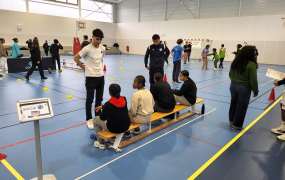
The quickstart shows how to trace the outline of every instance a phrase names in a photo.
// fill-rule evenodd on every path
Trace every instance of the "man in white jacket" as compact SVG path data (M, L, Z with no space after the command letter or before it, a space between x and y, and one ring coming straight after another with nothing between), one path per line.
M0 56L1 60L0 69L4 70L2 71L6 71L9 70L5 68L5 65L7 61L7 54L5 49L4 48L3 44L5 43L5 39L4 38L0 38Z

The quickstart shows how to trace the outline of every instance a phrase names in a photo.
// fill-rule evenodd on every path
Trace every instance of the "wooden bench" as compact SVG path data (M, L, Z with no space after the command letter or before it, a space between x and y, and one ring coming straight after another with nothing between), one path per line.
M195 112L188 111L190 112L177 118L177 112L192 106L188 106L179 104L175 106L175 108L172 112L168 113L164 113L156 112L152 114L152 117L150 122L146 123L147 124L149 124L149 130L133 137L122 142L121 143L122 136L123 138L124 133L118 134L110 132L106 130L101 131L98 133L99 137L107 141L109 141L111 138L116 137L115 141L113 145L109 144L108 148L113 148L117 152L122 152L122 148L130 144L150 135L165 128L178 122L182 120L195 114L196 114L195 105L193 105L194 110ZM160 120L160 119L169 115L174 114L175 112L174 118L175 119L156 127L152 129L151 124L153 121ZM140 124L131 123L131 124L128 131L132 130L141 126L146 124ZM196 104L200 103L204 101L203 99L196 99Z
M73 62L60 61L62 62L60 63L63 63L63 67L75 69L82 70L82 68L78 67L73 67L73 65L77 66L77 63ZM67 64L71 64L71 66L67 66Z

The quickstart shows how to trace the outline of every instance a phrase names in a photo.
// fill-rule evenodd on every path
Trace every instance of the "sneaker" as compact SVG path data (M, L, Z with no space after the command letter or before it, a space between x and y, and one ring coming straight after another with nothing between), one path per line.
M94 143L94 147L96 147L102 150L105 150L106 149L106 145L104 144L100 144L99 141L95 141Z
M166 65L171 65L169 63Z
M58 71L59 73L63 71L61 70Z
M48 68L48 72L51 74L52 74L51 70L52 69Z
M117 137L112 137L110 140L111 143L113 144L115 142L116 138Z
M29 80L29 76L27 75L25 75L26 80Z
M87 122L87 125L89 129L94 129L93 123L93 119L89 119Z
M41 77L41 79L48 79L48 78L44 76L45 77Z
M2 73L1 75L0 73L0 77L3 77Z
M4 67L2 70L4 71L8 71L8 69Z
M279 127L275 129L271 129L271 133L272 132L276 134L280 134L281 135L285 133L285 130L280 127Z
M178 84L182 83L178 81L174 83L176 83Z
M239 130L243 129L243 127L239 127L232 125L232 129L235 130Z
M217 71L217 68L213 68L214 71Z
M229 121L229 125L232 126L233 122L231 121Z
M206 68L201 68L204 70Z
M124 134L124 137L129 138L131 137L130 131L126 131Z
M280 140L285 140L285 134L283 134L281 135L276 137Z
M140 128L138 127L139 128L132 129L130 132L137 135L138 134L140 134Z

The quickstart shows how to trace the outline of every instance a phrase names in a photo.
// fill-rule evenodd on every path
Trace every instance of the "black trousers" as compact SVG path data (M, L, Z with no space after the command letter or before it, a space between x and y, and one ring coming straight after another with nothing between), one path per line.
M173 69L172 78L174 82L178 82L179 72L180 74L181 68L181 61L180 60L178 61L174 61L173 64L174 64Z
M223 68L223 64L224 58L220 58L220 63L219 67L222 68Z
M150 89L155 82L154 79L154 74L157 72L161 73L163 78L164 74L164 72L163 68L150 68L149 73L149 77L150 87Z
M45 51L46 56L48 56L49 49L45 49L44 51Z
M168 59L169 58L165 58L165 62L168 64L169 64Z
M27 74L29 76L32 74L36 67L37 65L38 67L38 69L41 77L44 77L44 74L42 65L42 61L41 60L39 64L37 64L37 61L32 61L32 66L29 70Z
M94 98L94 91L96 91L95 107L99 106L102 104L104 91L104 86L105 82L104 80L104 76L100 77L86 77L86 82L85 84L87 93L86 98L86 102L85 106L86 110L86 120L92 119L92 105ZM95 116L97 116L101 114L101 112L100 110L97 114L94 110L95 114Z
M57 55L52 55L52 62L50 66L51 69L55 63L55 59L57 62L58 66L58 70L61 70L60 65L60 58L59 54Z

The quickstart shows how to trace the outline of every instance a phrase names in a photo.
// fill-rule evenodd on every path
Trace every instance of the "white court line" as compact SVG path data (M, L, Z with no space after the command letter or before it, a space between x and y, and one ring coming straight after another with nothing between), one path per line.
M216 110L216 109L211 110L213 111L209 111L209 112L194 119L170 131L169 131L162 135L142 145L124 154L101 166L81 176L74 180L78 180L81 179L86 176L100 169L117 160L133 152L150 143L170 133L190 123L210 113Z
M274 81L274 79L266 83L261 85L262 86L263 86L273 81Z

